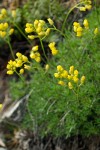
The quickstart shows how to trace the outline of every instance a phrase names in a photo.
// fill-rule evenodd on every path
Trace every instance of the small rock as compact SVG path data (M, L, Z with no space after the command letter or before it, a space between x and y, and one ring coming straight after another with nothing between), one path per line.
M4 148L0 147L0 150L6 150L8 149Z

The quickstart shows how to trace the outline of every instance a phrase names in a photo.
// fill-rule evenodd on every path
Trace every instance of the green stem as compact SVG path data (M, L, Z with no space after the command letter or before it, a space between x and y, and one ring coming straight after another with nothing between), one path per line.
M66 35L61 31L54 26L54 28L49 28L52 30L54 30L58 32L65 38L66 38Z
M23 36L29 43L30 44L32 43L30 41L21 29L18 25L14 23L15 26Z
M78 105L78 109L80 109L80 103L79 96L79 92L80 86L78 84L77 91L76 98Z
M39 38L42 50L43 50L43 53L47 61L48 61L48 59L45 53L44 47L42 42L41 38Z
M73 93L77 96L77 94L75 90L73 89L72 88Z
M90 40L89 39L86 39L86 41L83 41L83 45L84 45L84 43L86 43L87 42L87 44L84 46L83 52L81 54L78 60L79 64L81 65L82 64L82 60L84 58L85 52L86 52L87 46L90 45L93 42L93 38L91 38ZM82 43L81 44L82 45ZM87 41L88 41L88 42Z
M9 46L11 54L13 58L14 60L15 58L12 48L10 41L8 40L7 42Z
M15 70L15 73L19 76L23 83L25 83L25 82L19 73Z
M75 6L70 9L66 16L62 25L62 27L61 31L63 32L65 27L66 21L67 20L69 15L75 8L81 4L85 4L82 2L79 3L75 5Z

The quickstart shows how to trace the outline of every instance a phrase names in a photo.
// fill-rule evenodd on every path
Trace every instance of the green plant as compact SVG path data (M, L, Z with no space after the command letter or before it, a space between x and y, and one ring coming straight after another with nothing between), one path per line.
M25 30L31 40L39 39L40 45L34 45L30 53L30 56L33 60L29 62L31 68L30 73L30 80L27 84L27 88L24 88L25 82L22 85L21 89L27 91L28 93L31 88L33 91L28 101L27 110L28 112L22 123L22 128L30 128L37 132L43 136L50 133L57 136L65 135L68 136L80 134L88 136L94 134L99 134L100 130L99 126L100 122L99 115L100 115L99 104L99 94L100 90L99 85L100 78L99 73L99 51L98 47L100 46L99 41L100 40L99 23L95 18L93 11L93 16L91 17L92 13L83 21L79 23L78 22L74 23L71 31L65 29L64 22L63 26L64 30L60 30L56 28L53 21L49 17L48 23L43 20L35 20L34 23L27 23ZM55 41L48 43L49 48L45 48L43 44L50 32L57 33L61 37L63 37L61 41L56 45ZM17 59L14 64L17 69L24 69L24 63L20 57L21 61L21 65L19 67ZM20 88L20 82L13 82L13 87L17 85L17 83ZM15 94L16 90L12 92L12 96ZM15 67L12 73L16 72ZM94 17L93 21L90 20Z

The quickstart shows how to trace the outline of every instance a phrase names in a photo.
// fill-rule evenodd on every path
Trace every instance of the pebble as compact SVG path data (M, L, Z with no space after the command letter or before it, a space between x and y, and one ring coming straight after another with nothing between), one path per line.
M0 150L6 150L8 149L4 148L0 147Z

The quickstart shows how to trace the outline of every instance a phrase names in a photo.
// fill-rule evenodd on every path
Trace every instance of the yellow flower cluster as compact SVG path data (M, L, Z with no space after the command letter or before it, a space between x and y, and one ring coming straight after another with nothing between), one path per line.
M30 58L34 59L36 62L40 62L41 60L41 56L39 52L38 51L38 45L37 45L33 47L32 48L30 55Z
M82 35L83 28L81 26L78 22L74 22L73 25L74 32L76 32L76 36L81 37Z
M2 8L0 14L0 20L1 20L7 17L7 10L4 8Z
M19 73L22 74L24 73L24 69L25 69L29 70L30 68L30 66L25 63L28 63L28 58L20 53L18 51L16 54L17 57L14 61L10 60L7 65L7 70L8 68L7 74L11 75L15 72L18 72L15 70L19 70Z
M0 16L0 20L4 21L6 19L10 21L10 22L14 21L11 19L15 19L17 16L17 10L11 10L9 11L4 8L2 10L1 8Z
M92 6L91 4L92 4L91 0L80 0L80 1L82 5L83 6L80 6L78 7L80 11L82 11L91 10Z
M13 28L9 29L9 26L7 22L3 23L0 23L0 37L3 38L7 36L8 34L8 36L12 34L13 34L14 30Z
M53 42L48 45L51 51L52 55L56 55L58 52L58 51L55 46L55 42Z
M75 22L73 24L73 29L75 33L76 31L76 36L81 37L82 35L83 29L80 24L81 23ZM84 19L83 24L85 29L89 29L89 24L87 19Z
M79 80L78 74L79 74L78 70L74 69L74 66L70 66L69 71L65 70L61 65L58 65L57 68L57 73L54 73L55 78L66 79L67 79L67 85L69 89L73 89L75 84L79 86L83 84L84 84L85 80L85 76L82 76ZM59 83L57 84L63 85L61 86L66 85L66 81L61 80L57 82Z
M49 29L48 26L47 26L45 21L43 20L35 20L33 24L31 23L26 23L26 28L25 29L26 33L31 34L27 36L29 37L28 38L33 40L35 38L40 37L44 37L48 35L49 35L50 31L50 27ZM48 21L52 24L53 20L51 23L50 17Z

